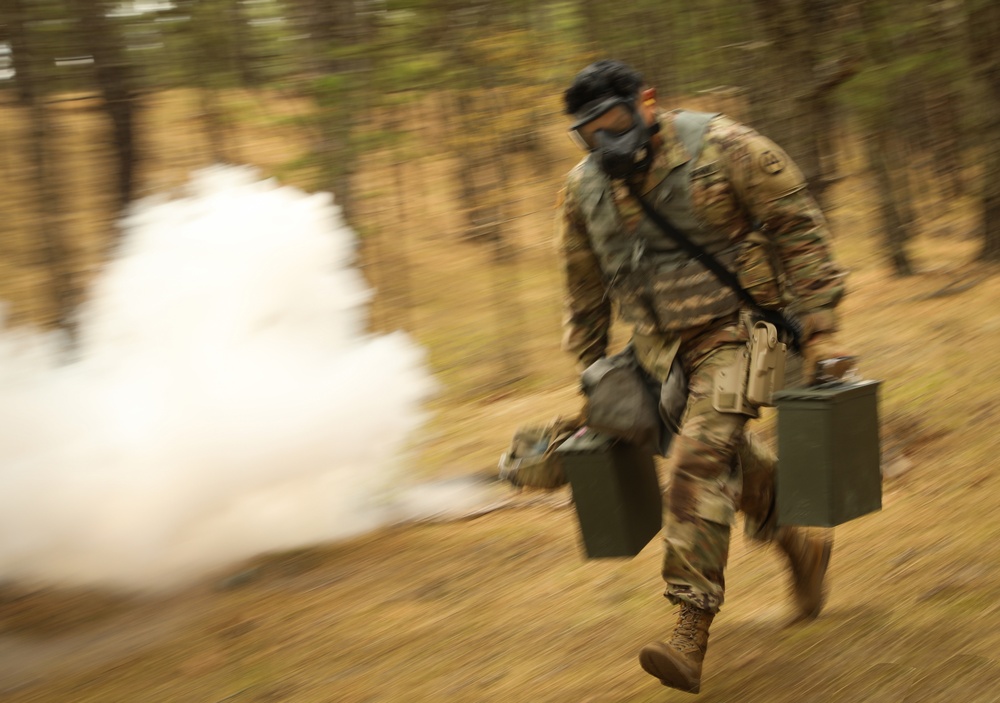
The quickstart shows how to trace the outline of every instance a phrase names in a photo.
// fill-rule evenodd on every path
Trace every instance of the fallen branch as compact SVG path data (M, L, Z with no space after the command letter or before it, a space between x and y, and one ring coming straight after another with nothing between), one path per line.
M973 288L981 283L988 278L985 274L975 279L963 283L961 279L956 279L943 287L933 292L914 297L912 301L921 301L951 296L963 293Z

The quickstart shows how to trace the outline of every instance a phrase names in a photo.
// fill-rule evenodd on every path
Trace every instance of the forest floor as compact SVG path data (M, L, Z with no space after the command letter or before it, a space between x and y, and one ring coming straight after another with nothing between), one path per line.
M6 703L231 702L357 703L525 701L639 703L696 699L664 688L640 670L636 656L640 646L669 632L674 613L661 594L659 539L631 560L584 560L568 489L511 495L510 507L461 521L390 526L352 540L261 558L169 595L126 598L88 592L43 591L0 598L0 699ZM714 624L700 697L705 702L782 703L1000 701L1000 435L996 427L999 406L1000 270L972 262L978 245L971 198L943 206L926 183L921 233L912 244L917 276L890 277L876 239L875 208L869 185L848 158L829 207L838 257L853 271L843 310L843 339L861 358L864 375L881 380L882 439L885 452L882 510L837 528L827 608L817 621L788 627L787 573L774 550L748 545L734 529L726 604ZM572 362L559 351L559 274L552 248L552 200L567 155L561 152L552 165L516 190L520 259L510 294L520 301L516 375L496 349L496 272L478 246L457 239L443 164L427 164L421 202L409 205L406 263L411 273L405 325L426 348L443 389L431 404L433 418L415 442L413 472L429 479L490 472L517 425L576 410ZM373 324L391 328L399 299L381 287ZM375 284L390 277L381 265L369 239L361 262Z

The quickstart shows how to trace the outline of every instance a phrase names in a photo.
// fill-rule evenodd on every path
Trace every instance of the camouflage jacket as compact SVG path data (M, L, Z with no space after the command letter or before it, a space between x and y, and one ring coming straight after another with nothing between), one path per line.
M808 191L802 173L778 146L748 127L721 115L711 120L703 135L700 152L690 166L689 191L692 213L701 228L720 233L742 253L734 268L742 283L762 305L785 309L801 319L807 337L820 331L835 331L837 324L834 309L844 293L844 271L832 260L827 223ZM584 159L568 176L561 203L559 245L563 260L567 297L563 344L585 367L606 353L611 315L612 282L617 271L607 271L595 249L582 194L592 183L590 164ZM675 112L660 115L662 142L641 192L646 195L655 189L672 171L692 161L692 155L681 142L674 127ZM611 196L626 235L634 232L644 218L639 206L622 183L607 182L605 194ZM625 317L639 336L661 338L667 347L673 338L688 336L696 330L663 329L655 320Z

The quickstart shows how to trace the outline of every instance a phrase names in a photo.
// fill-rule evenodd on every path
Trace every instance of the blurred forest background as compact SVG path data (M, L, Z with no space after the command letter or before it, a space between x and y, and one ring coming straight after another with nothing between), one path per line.
M556 191L580 154L567 137L560 95L577 70L598 57L630 61L657 87L662 106L724 111L776 140L797 160L831 220L836 254L851 270L842 335L870 378L886 379L881 392L884 510L838 529L834 597L823 618L801 629L779 630L775 589L785 577L777 560L761 559L736 537L727 611L714 636L707 701L995 702L1000 668L1000 475L996 470L997 351L1000 244L1000 3L995 0L631 0L0 0L0 289L8 327L36 325L76 337L89 285L122 238L133 202L181 188L193 170L217 163L246 164L308 192L331 191L358 238L358 264L376 292L369 321L372 331L406 330L425 348L442 392L433 399L414 472L421 478L491 471L517 425L576 409L578 380L570 357L560 353L561 273L553 244ZM663 690L637 670L634 652L665 624L656 546L618 566L581 560L567 504L527 495L518 509L456 524L410 526L265 561L230 578L147 603L81 598L79 593L0 593L0 635L28 633L22 640L0 637L0 699L15 701L400 701L661 701Z
M908 244L919 229L960 207L979 213L971 228L981 259L1000 260L1000 4L992 0L903 1L782 0L681 2L580 0L5 0L0 7L0 209L0 298L10 301L7 323L61 327L73 336L76 311L93 274L113 249L123 216L136 198L175 187L194 169L217 162L246 163L308 190L331 190L361 242L361 265L379 292L372 327L418 333L442 310L419 303L432 295L414 278L420 250L431 243L481 259L489 273L482 310L496 330L476 342L482 319L440 334L461 341L451 358L479 342L501 366L500 383L518 378L526 312L533 304L529 258L550 258L551 207L562 174L577 156L563 137L560 92L580 67L597 57L619 57L641 69L666 103L726 111L779 142L798 161L818 198L829 208L829 189L849 172L862 172L877 198L877 220L864 223L893 273L914 273ZM449 353L438 344L438 369L448 369Z

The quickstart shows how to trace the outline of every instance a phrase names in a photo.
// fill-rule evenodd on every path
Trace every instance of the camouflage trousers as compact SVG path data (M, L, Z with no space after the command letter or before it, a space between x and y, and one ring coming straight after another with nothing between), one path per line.
M674 604L684 601L715 613L723 603L725 587L724 572L728 556L731 529L737 510L744 513L747 534L753 539L770 541L775 535L774 484L776 457L764 442L745 429L748 416L741 414L719 412L713 408L712 397L715 376L718 370L732 364L740 347L733 338L720 345L681 347L680 358L688 374L689 395L679 434L674 440L670 461L670 480L665 497L663 531L665 543L662 572L666 587L665 595Z

